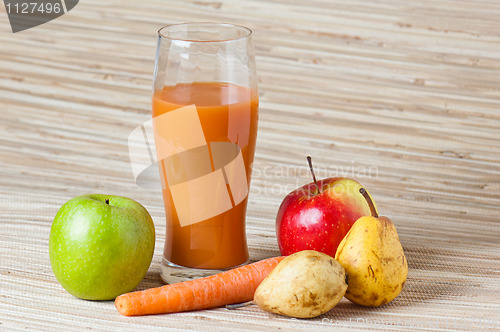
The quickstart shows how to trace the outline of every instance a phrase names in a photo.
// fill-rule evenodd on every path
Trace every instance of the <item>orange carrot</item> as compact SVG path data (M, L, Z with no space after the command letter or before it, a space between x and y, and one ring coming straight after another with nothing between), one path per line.
M118 296L115 300L115 306L120 313L126 316L168 313L197 310L244 302L252 300L256 289L263 280L285 256L271 258L206 277L145 290L128 293Z

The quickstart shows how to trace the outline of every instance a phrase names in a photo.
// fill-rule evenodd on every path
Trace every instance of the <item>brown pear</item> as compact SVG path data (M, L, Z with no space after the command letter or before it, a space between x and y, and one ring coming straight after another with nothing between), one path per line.
M276 267L257 288L254 297L254 302L262 309L266 311L296 318L310 318L318 316L331 310L343 297L347 288L344 268L332 257L323 253L311 250L305 250L293 254L281 261Z

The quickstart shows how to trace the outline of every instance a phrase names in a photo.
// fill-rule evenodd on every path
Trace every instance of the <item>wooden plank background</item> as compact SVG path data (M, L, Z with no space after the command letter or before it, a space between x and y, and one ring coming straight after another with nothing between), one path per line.
M47 24L13 35L3 6L0 11L0 330L162 330L166 329L235 331L250 330L356 329L381 330L498 330L500 321L500 241L500 1L437 1L255 0L150 0L146 1L82 0L71 12ZM119 315L111 302L93 302L76 299L63 290L52 274L48 254L48 240L51 222L58 208L73 196L89 193L119 194L136 199L147 207L154 219L158 238L152 266L139 290L160 285L159 266L164 239L164 214L160 191L137 188L132 176L127 147L128 133L150 117L150 98L157 29L163 25L191 21L236 22L254 29L261 102L258 141L246 228L252 261L279 254L274 231L275 214L282 199L291 190L310 181L304 156L311 154L321 177L343 175L356 178L370 190L382 212L396 223L410 266L409 279L401 295L388 305L372 309L355 306L344 299L333 311L313 320L295 320L266 313L253 306L231 311L222 308L182 314L127 318Z

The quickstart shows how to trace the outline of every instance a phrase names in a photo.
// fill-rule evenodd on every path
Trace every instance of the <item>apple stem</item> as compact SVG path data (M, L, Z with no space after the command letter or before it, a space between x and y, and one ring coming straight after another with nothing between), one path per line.
M373 217L378 218L379 216L376 210L373 202L370 196L366 190L365 188L360 188L359 191L363 196L367 202L369 206Z
M106 199L105 202L108 206L109 204L109 199Z
M313 179L318 191L318 194L321 193L321 190L319 186L313 169L311 156L307 156L307 159L310 169Z

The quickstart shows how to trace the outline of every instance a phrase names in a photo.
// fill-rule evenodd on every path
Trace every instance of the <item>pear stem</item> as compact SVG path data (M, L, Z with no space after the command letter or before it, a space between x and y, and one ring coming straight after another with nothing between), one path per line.
M359 191L363 196L367 202L369 206L373 217L378 218L379 216L375 208L373 201L368 193L365 188L360 188Z
M105 202L108 206L109 204L109 199L106 199Z
M246 302L234 304L229 304L225 306L227 310L228 309L231 310L236 309L247 306L253 304L253 301L248 301Z
M307 156L307 159L310 169L313 179L318 191L318 194L321 193L321 190L319 186L313 169L311 156Z

